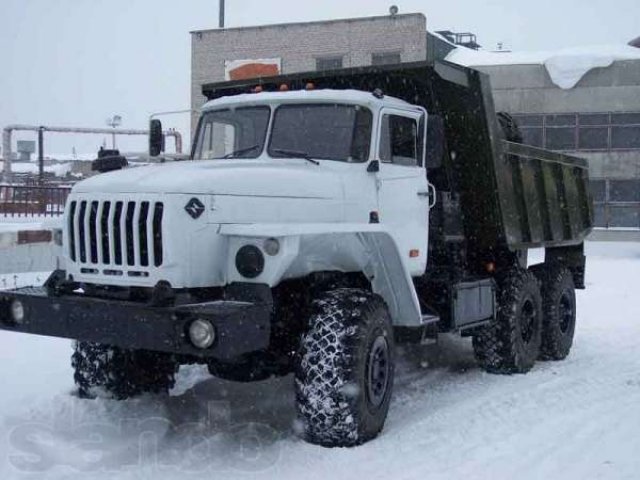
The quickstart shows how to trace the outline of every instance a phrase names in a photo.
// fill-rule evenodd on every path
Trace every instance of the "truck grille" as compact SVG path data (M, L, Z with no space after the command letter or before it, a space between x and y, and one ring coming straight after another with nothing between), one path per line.
M71 261L86 265L132 267L160 267L163 262L163 246L162 227L164 207L163 203L146 201L108 201L74 200L69 204L68 225L68 250ZM108 269L101 272L107 275L123 275L123 270ZM83 269L83 273L100 273L94 268Z

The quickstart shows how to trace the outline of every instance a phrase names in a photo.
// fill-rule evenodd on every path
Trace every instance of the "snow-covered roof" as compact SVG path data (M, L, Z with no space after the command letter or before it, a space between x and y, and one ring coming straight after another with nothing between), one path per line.
M553 82L562 89L570 89L575 87L582 78L590 71L595 68L607 68L617 61L632 60L640 60L640 49L625 45L603 45L572 48L555 51L523 52L495 52L477 51L462 47L457 48L448 55L446 61L472 67L510 65L544 65L549 73Z
M265 104L290 102L294 103L307 102L319 102L338 101L349 103L364 105L368 105L372 107L393 106L401 108L412 107L406 101L385 95L381 100L369 92L354 90L338 90L324 89L310 91L305 90L282 92L267 92L252 94L246 94L224 97L211 101L204 105L202 110L207 110L241 104Z

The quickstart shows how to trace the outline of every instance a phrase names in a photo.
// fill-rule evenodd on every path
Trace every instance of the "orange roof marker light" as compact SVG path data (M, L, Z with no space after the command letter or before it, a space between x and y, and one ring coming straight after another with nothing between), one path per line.
M263 91L263 87L261 85L257 85L252 91L254 93L262 93Z
M310 82L308 82L305 87L306 90L308 91L312 91L316 88L314 83Z
M279 89L281 92L285 92L289 91L289 86L286 84L281 84L279 88Z

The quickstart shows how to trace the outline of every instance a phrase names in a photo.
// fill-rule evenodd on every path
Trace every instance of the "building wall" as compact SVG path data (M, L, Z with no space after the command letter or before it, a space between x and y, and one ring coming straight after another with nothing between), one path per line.
M545 132L547 132L546 122L549 115L574 114L578 120L573 128L576 134L576 149L565 151L589 160L594 197L596 204L596 221L599 226L640 228L640 138L636 137L636 148L616 148L613 141L614 115L610 117L608 148L592 149L580 149L580 136L591 127L580 127L580 114L638 113L633 117L640 118L640 60L617 61L611 67L594 69L587 73L573 89L564 90L556 86L543 65L484 66L478 68L490 75L497 109L514 114L523 114L528 116L545 114ZM635 127L626 126L640 132L638 120L634 120Z
M635 111L640 112L640 60L615 62L611 67L590 70L574 89L562 90L553 83L545 67L541 65L484 66L476 68L490 75L497 108L514 113L563 113L622 112Z
M420 61L426 59L426 18L421 13L395 16L375 17L324 22L303 23L192 32L192 78L191 87L192 109L197 110L206 100L201 91L201 85L225 80L225 61L267 58L282 58L282 74L296 73L316 70L316 58L342 56L344 68L371 65L373 53L399 53L403 62ZM194 115L192 126L193 133L197 116Z

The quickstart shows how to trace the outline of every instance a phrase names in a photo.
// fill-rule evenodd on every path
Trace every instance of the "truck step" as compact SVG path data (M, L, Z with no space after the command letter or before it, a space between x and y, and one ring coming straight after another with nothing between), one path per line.
M423 312L422 317L422 325L428 325L436 323L440 321L440 317L438 315L432 314L431 313L425 314Z

